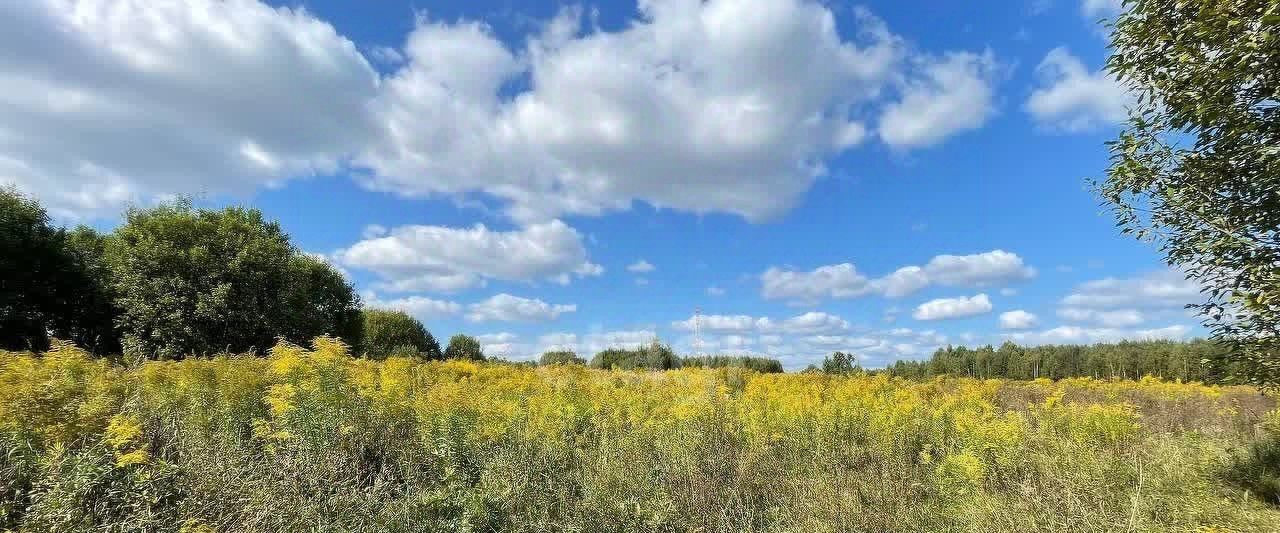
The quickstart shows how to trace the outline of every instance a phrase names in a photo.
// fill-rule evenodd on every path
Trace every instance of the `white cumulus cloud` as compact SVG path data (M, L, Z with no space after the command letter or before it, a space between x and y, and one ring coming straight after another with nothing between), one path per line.
M529 299L501 293L479 302L470 304L466 315L467 319L474 322L495 321L518 322L543 322L557 319L560 315L576 311L576 304L552 304L536 299Z
M711 333L740 333L758 330L761 326L768 323L768 318L759 319L746 315L703 315L699 317L691 317L685 320L673 322L671 327L680 331L693 331L696 325L701 331Z
M1115 15L1119 13L1123 10L1123 0L1083 0L1081 8L1082 12L1086 17L1095 18Z
M694 331L696 323L699 330L706 333L740 334L749 332L795 334L813 334L839 332L847 330L851 327L848 321L838 316L822 312L809 312L780 320L763 317L754 317L747 315L704 315L697 317L690 317L685 320L672 322L672 328L680 331L689 332Z
M789 318L785 319L775 325L771 322L767 322L763 325L765 330L777 331L789 334L812 334L844 331L850 329L850 322L840 317L822 312L808 312Z
M879 19L860 13L848 41L840 36L831 10L815 2L788 0L691 2L682 0L640 2L639 17L615 32L583 27L582 10L567 9L518 50L506 46L482 24L423 21L404 46L405 65L387 81L373 108L388 133L358 159L374 171L367 181L370 187L412 195L480 191L507 201L509 213L519 220L541 220L563 213L592 214L628 208L633 201L697 212L721 211L759 220L787 210L823 171L821 161L861 141L865 129L852 110L869 104L898 67L905 50ZM529 88L509 98L499 94L510 81L527 78Z
M936 59L923 59L922 77L907 83L901 100L890 105L883 110L879 122L879 136L884 143L894 147L916 147L933 145L954 134L978 128L995 114L994 89L998 68L994 55L989 50L982 54L963 52L951 53Z
M838 27L832 8L812 0L645 0L633 18L603 30L581 9L566 9L533 32L503 41L482 22L433 20L422 14L400 47L363 46L388 73L380 76L358 45L304 8L272 7L258 1L30 0L0 4L0 180L40 197L56 214L96 216L178 194L246 193L305 176L350 171L364 187L409 196L486 196L521 224L628 209L636 202L697 213L724 212L759 221L788 211L827 169L825 163L871 138L869 126L893 95L902 94L878 125L882 138L896 146L934 144L950 134L979 126L989 116L991 55L956 51L918 52L864 9L856 9L847 27ZM445 289L478 283L474 277L438 280Z
M421 296L412 296L400 298L386 299L379 298L377 294L372 292L364 292L361 297L366 308L399 310L421 319L427 319L455 315L461 312L462 306L456 302L434 299Z
M1002 329L1011 330L1030 329L1038 326L1039 322L1037 316L1024 310L1015 310L1006 312L1000 314L999 319L999 324Z
M913 317L918 320L937 320L961 318L974 316L991 312L993 307L987 295L983 293L970 297L944 298L931 300L919 305L913 313Z
M1022 258L1013 253L998 249L987 252L967 255L937 255L923 266L905 266L880 278L870 279L860 273L851 262L819 267L811 271L794 271L772 266L761 275L762 295L765 299L785 299L797 304L813 304L825 298L843 299L875 294L896 298L911 294L931 285L978 288L1030 279L1036 275L1036 270L1025 264Z
M509 332L500 332L498 333L484 334L476 336L477 341L483 344L490 344L513 343L518 339L518 336Z
M580 233L557 220L505 232L492 230L481 224L468 228L416 225L393 228L387 235L363 240L335 253L337 260L345 266L373 271L383 277L379 289L391 291L415 291L450 292L484 285L486 279L527 282L541 280L565 283L573 276L599 275L603 268L589 261Z
M1042 331L1005 334L1006 338L1018 343L1028 345L1057 344L1088 344L1104 342L1116 342L1124 340L1178 340L1186 337L1191 328L1183 325L1175 325L1165 327L1139 330L1116 328L1089 328L1074 326L1062 326Z
M1076 287L1072 293L1062 299L1060 303L1062 307L1098 310L1133 309L1181 309L1187 305L1202 300L1201 287L1197 282L1186 279L1182 273L1175 270L1165 269L1129 278L1118 278L1112 277L1086 282Z
M1035 269L1025 265L1021 257L1013 253L997 249L985 253L966 255L940 255L935 257L924 267L924 271L930 281L944 286L982 287L1000 283L1030 279L1036 275Z
M1134 326L1143 323L1146 319L1141 311L1134 309L1122 309L1110 311L1103 311L1073 307L1063 307L1058 310L1058 316L1066 320L1077 322L1092 322L1105 327L1114 328Z
M656 270L656 266L643 259L641 259L627 266L627 270L634 273L648 273Z
M188 0L179 2L80 0L26 0L0 3L0 82L6 88L0 98L0 183L10 182L38 197L57 215L90 217L116 213L126 203L146 203L172 194L245 193L289 178L334 171L343 158L375 135L376 123L367 108L379 89L379 77L352 42L303 9L270 7L255 1Z
M1133 96L1109 74L1103 71L1091 71L1064 47L1059 47L1050 51L1035 69L1040 82L1026 102L1025 108L1039 124L1051 129L1072 132L1084 131L1123 122L1127 117L1126 108L1134 102Z
M854 265L850 263L822 266L807 272L798 272L772 267L766 270L760 277L762 284L762 296L766 299L788 299L803 303L812 303L824 298L850 298L868 294L871 289L868 278L859 273Z
M589 360L595 353L609 348L633 349L649 345L654 339L658 338L655 331L647 329L594 332L582 335L569 332L554 332L541 335L538 340L539 352L550 350L567 350L572 351Z

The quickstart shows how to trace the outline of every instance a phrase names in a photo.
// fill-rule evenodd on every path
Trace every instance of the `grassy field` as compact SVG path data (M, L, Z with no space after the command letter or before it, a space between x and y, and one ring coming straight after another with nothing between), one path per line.
M1031 382L940 378L921 382L867 375L758 374L738 369L689 369L661 372L609 372L573 366L526 367L465 362L371 361L349 357L341 344L320 338L313 350L281 345L266 358L224 357L119 367L63 346L39 356L0 352L0 530L41 531L980 531L1280 531L1280 514L1261 464L1274 458L1280 423L1273 400L1252 389L1155 381L1041 380Z

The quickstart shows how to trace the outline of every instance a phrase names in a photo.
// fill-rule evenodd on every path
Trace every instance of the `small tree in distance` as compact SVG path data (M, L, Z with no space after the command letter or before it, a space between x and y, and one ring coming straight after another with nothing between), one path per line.
M443 359L439 344L421 322L402 311L374 309L365 309L362 313L364 326L362 348L365 356L379 360L391 356L415 356L430 360L438 360Z
M462 334L452 335L443 355L447 359L460 359L478 361L484 361L485 359L480 343L473 337Z
M851 353L847 354L843 352L837 351L830 356L825 358L822 365L822 371L827 374L845 375L863 372L863 370L857 360L857 356Z

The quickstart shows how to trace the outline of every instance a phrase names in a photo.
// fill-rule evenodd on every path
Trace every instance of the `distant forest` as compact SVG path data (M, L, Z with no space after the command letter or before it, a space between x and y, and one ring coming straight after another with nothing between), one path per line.
M1233 370L1228 356L1228 347L1210 340L1194 340L1188 342L1166 341L1127 341L1116 343L1088 345L1048 345L1029 347L1007 342L998 347L988 346L969 348L963 346L940 348L926 361L898 361L882 370L893 375L911 378L924 378L940 375L947 375L1025 380L1040 378L1059 379L1073 377L1136 379L1149 375L1171 380L1196 381L1207 383L1223 383ZM829 365L834 356L827 359Z
M882 369L866 369L860 366L858 355L838 351L825 358L820 365L811 365L804 371L830 374L881 373L912 379L925 379L942 375L1023 380L1042 378L1059 379L1074 377L1089 377L1101 379L1139 379L1148 375L1170 380L1195 381L1205 383L1228 383L1232 370L1227 346L1211 340L1174 341L1153 340L1084 345L1057 345L1023 346L1008 341L998 347L989 345L975 348L949 346L936 350L928 360L900 360ZM596 354L589 363L570 352L549 352L542 358L541 364L566 363L587 364L593 368L631 370L665 370L685 367L743 367L766 373L783 372L781 361L772 358L723 355L696 357L680 357L667 346L656 343L650 346L633 349L609 349Z

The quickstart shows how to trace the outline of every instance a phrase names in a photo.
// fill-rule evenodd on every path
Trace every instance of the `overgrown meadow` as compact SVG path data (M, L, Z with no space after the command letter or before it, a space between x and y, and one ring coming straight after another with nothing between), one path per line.
M281 343L266 358L234 355L120 366L62 344L40 355L0 351L0 530L41 531L1280 531L1276 478L1262 466L1275 463L1280 422L1273 400L1253 389L1157 381L1041 380L1024 382L940 377L917 382L883 375L763 374L737 368L605 372L576 365L521 366L465 361L426 362L395 357L382 361L353 358L337 340L320 338L311 350Z

